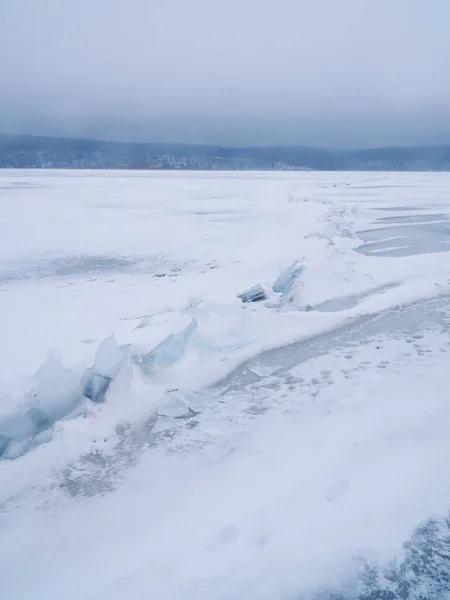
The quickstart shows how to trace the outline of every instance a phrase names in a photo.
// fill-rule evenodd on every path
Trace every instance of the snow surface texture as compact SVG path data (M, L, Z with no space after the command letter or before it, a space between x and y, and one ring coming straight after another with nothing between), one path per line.
M449 389L450 271L449 176L445 174L44 172L6 171L0 172L0 452L6 460L0 461L0 577L2 597L14 599L177 600L261 600L313 598L408 599L448 598L450 565ZM266 297L259 302L243 302L236 296L258 283Z

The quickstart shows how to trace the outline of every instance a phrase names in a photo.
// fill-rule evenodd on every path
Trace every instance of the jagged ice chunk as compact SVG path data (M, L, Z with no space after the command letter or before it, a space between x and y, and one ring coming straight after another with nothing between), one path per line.
M81 380L81 388L83 396L96 403L103 401L111 383L112 379L96 373L93 368L89 368L84 373Z
M126 360L128 351L128 346L119 346L113 334L103 340L99 345L96 352L93 368L96 374L112 379L116 377Z
M276 280L272 288L274 292L280 293L284 295L288 294L292 289L295 282L304 270L303 266L301 265L299 261L294 261L287 269L282 272Z
M145 374L150 376L155 367L166 367L171 365L181 358L183 354L190 337L197 328L197 322L194 318L187 327L177 334L171 334L167 337L150 352L139 359L138 363Z
M245 291L238 295L238 296L244 303L255 302L261 301L266 299L266 294L263 288L259 283Z

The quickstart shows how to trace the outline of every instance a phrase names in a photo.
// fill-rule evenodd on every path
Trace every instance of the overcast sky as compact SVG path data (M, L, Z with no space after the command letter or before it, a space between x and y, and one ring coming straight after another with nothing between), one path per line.
M170 141L229 144L291 144L343 147L413 144L450 143L450 0L0 0L0 132L84 136L137 141Z

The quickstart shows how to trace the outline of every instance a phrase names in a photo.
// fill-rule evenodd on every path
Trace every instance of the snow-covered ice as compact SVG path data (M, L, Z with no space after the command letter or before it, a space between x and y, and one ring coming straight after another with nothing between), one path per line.
M0 455L16 460L0 460L0 596L13 600L142 600L231 600L352 599L415 600L448 599L450 565L449 388L450 279L449 174L424 173L241 173L30 171L0 171L0 320ZM242 302L237 296L258 282L267 299L262 302Z

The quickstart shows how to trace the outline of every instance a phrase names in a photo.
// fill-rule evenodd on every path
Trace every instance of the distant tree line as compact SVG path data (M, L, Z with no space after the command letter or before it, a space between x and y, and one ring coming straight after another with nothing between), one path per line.
M55 168L78 169L146 169L189 170L307 170L432 171L450 171L450 146L381 148L360 150L350 150L321 149L299 146L240 147L227 147L204 145L134 143L113 142L76 138L62 138L15 135L0 135L0 168Z

